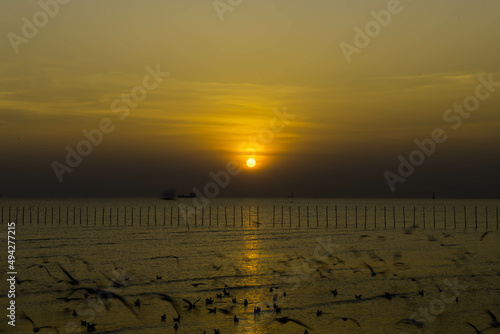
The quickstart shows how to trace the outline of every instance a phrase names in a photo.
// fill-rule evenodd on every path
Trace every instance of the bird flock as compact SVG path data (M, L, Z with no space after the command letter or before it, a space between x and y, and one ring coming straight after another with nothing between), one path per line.
M273 267L261 268L261 274L274 279L273 283L263 284L250 288L237 283L247 277L244 268L238 266L225 255L215 252L211 263L206 263L206 269L213 275L189 279L190 290L189 297L179 290L170 287L176 279L171 272L158 272L151 276L142 278L141 284L135 284L138 278L127 274L115 276L98 271L85 259L68 255L66 260L62 259L30 264L24 268L37 273L39 279L43 277L49 280L48 288L53 287L67 314L67 321L78 324L74 332L103 332L115 329L107 323L100 323L94 319L89 319L77 306L82 303L101 302L103 306L102 312L111 313L119 307L131 319L142 325L152 322L167 332L189 332L195 319L202 317L214 325L203 329L203 333L220 333L232 323L234 333L244 323L259 323L266 328L278 327L280 332L293 333L313 333L319 320L334 332L340 322L349 331L369 332L371 325L361 313L343 314L336 309L336 305L358 305L375 302L394 303L395 299L405 301L410 314L423 303L424 298L431 298L452 291L441 283L426 284L421 277L410 276L406 273L412 266L405 261L403 251L390 250L391 258L372 249L362 249L365 240L376 239L373 235L363 234L358 237L356 245L350 247L341 255L334 252L325 252L321 255L308 256L293 250L275 261ZM465 247L451 241L454 235L443 233L426 234L427 244L447 249L449 265L462 270L467 273L467 264L473 261L474 254ZM486 309L488 320L464 319L462 332L483 333L500 329L500 324L492 310ZM313 291L320 291L322 303L308 305L307 309L317 306L315 313L299 315L304 308L296 304L300 291L309 285L314 286ZM33 333L44 332L66 333L67 329L59 323L39 325L40 320L34 318L27 310L22 310L20 318L31 326ZM424 332L431 323L418 316L411 316L392 322L395 329L406 330L413 328ZM386 287L386 291L378 292L374 289L360 287L353 294L351 288L345 288L345 277L362 278ZM152 260L161 261L168 267L181 268L184 260L181 255L152 256ZM95 275L90 278L79 277L73 267L77 261L79 269L83 265L88 273ZM403 281L410 287L409 291L399 292L394 283ZM256 259L244 255L241 261L252 267ZM18 280L16 284L25 285L33 283L36 279ZM380 243L386 242L385 236L377 236L376 241ZM147 291L137 291L137 286L147 286ZM480 242L493 232L481 234ZM404 234L412 234L415 230L407 229ZM462 302L457 294L454 304ZM113 265L113 272L123 268ZM232 283L226 284L225 279L230 279Z

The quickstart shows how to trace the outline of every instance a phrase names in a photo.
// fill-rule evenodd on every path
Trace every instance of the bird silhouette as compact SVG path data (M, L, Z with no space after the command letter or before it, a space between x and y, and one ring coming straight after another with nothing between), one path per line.
M492 232L488 231L487 231L483 233L480 238L480 241L484 241L483 240L486 236L487 235Z
M195 302L192 303L192 302L188 300L183 298L182 300L188 304L188 306L185 306L189 309L187 310L191 310L195 308L196 308L196 303L202 298L198 298Z
M290 316L284 316L286 317L275 318L274 321L281 322L279 323L285 324L289 322L292 322L308 329L311 330L311 328L302 322L289 317Z
M82 291L81 290L85 291L89 294L93 294L97 296L102 300L115 299L119 301L132 313L138 318L138 316L130 304L121 296L111 291L101 290L103 289L97 289L86 287L79 287L81 288L76 288L65 298L68 298L73 294L78 291Z
M500 328L500 324L497 319L495 315L489 310L487 310L487 312L491 318L492 319L492 323L490 323L490 326L493 328Z
M68 277L69 281L67 282L70 283L72 285L78 285L80 282L77 280L71 275L69 273L62 265L57 262L56 263L64 274Z
M344 322L346 321L350 321L354 323L359 327L361 327L360 323L355 319L354 318L346 317L335 317L329 322L332 323L339 320L343 320Z
M21 316L25 319L29 321L32 324L33 328L33 332L36 333L41 332L39 331L45 328L53 329L54 330L58 333L59 333L58 328L54 326L43 326L37 327L32 319L23 312L22 312Z
M404 324L411 325L415 326L420 329L424 327L425 327L425 322L414 320L416 319L407 318L405 319L401 319L400 321L396 322L396 325L400 324Z
M47 274L51 277L53 277L47 267L43 265L39 264L33 264L25 268L28 269L33 267L44 268L46 270Z
M473 328L476 334L482 334L483 330L480 330L474 325L469 322L466 322L469 326Z

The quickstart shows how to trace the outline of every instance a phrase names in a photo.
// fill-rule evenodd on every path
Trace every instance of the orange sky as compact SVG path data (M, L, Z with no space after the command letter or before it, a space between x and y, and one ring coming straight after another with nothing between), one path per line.
M87 195L116 194L157 196L165 188L175 188L185 193L210 181L209 173L223 170L230 160L241 164L243 169L221 192L221 196L287 196L293 190L297 196L426 196L436 190L446 196L499 196L500 86L455 130L442 117L447 110L475 93L479 75L500 82L500 40L499 1L489 0L400 1L399 14L391 14L390 22L371 38L368 45L346 59L340 46L341 42L356 47L356 26L363 30L390 7L391 1L263 0L244 1L224 13L217 12L211 1L107 0L71 1L64 5L54 0L45 0L45 15L38 1L5 0L1 2L0 109L1 195ZM400 155L407 158L415 148L415 139L427 139L435 128L443 128L449 138L392 192L383 173L397 173ZM53 162L68 167L66 146L75 149L84 138L82 131L97 128L102 119L111 119L115 131L104 135L101 143L70 172L57 175ZM145 83L156 86L122 119L123 111L114 112L112 105L124 107L123 95L140 92ZM268 131L274 117L285 109L293 118L279 131ZM271 134L255 151L241 144L258 135ZM147 67L170 73L156 81ZM258 162L252 170L242 164L251 156ZM36 27L36 34L27 24Z

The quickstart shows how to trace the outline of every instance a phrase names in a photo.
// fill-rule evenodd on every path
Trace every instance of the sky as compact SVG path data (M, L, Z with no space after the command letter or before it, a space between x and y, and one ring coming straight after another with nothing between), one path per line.
M38 1L1 0L0 7L0 195L11 196L159 196L164 189L175 189L183 194L192 191L220 196L265 197L288 196L293 192L296 197L430 197L434 191L438 197L500 197L500 20L500 2L496 0L355 0L182 0L132 0ZM255 158L256 167L245 166L248 158ZM83 132L94 134L93 144Z

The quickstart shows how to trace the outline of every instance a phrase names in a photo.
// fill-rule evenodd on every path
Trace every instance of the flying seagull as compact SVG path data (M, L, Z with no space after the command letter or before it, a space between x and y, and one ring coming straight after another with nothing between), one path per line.
M23 312L22 312L21 316L25 319L32 323L33 328L33 332L36 333L40 332L41 329L48 328L55 330L58 334L59 332L57 328L58 327L52 326L45 326L37 327L32 319L29 317Z
M311 328L303 323L297 320L291 318L287 316L279 318L275 318L274 320L283 324L285 324L289 322L292 322L297 324L301 326L311 330Z

